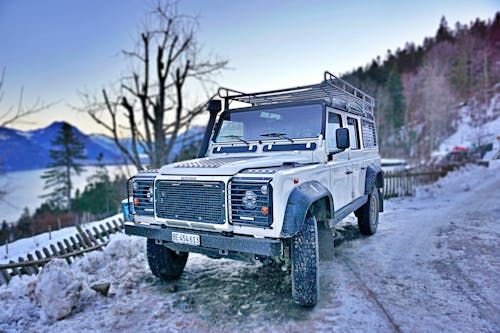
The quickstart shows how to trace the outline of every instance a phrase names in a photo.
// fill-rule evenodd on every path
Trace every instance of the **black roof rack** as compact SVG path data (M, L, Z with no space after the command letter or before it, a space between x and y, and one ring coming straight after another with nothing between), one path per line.
M332 105L340 103L345 103L345 107L349 112L366 114L372 119L375 105L374 98L327 71L324 71L324 79L322 83L291 88L268 91L252 93L245 93L230 89L224 88L219 88L218 94L220 98L225 100L226 109L230 101L236 101L249 104L255 106L294 102L323 99Z

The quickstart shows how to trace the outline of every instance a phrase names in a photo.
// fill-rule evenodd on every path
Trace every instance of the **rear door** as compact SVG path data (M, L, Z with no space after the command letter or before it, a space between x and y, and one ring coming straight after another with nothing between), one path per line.
M364 159L364 155L361 146L360 134L359 125L359 119L352 117L347 116L347 127L349 131L350 142L349 159L349 170L351 171L352 181L352 186L350 196L350 201L364 194L364 178L362 178L362 173L364 176L364 171L362 165Z

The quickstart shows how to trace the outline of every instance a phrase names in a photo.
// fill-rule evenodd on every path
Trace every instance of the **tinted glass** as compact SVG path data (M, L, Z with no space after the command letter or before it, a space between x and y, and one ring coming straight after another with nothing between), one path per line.
M327 135L327 147L329 151L334 150L337 148L336 141L336 130L341 127L341 116L335 113L329 112L328 117Z
M322 127L322 115L323 107L320 103L316 105L308 105L254 110L236 111L231 112L228 120L223 121L220 131L216 138L215 142L230 142L244 140L248 141L253 140L280 139L290 138L292 139L317 137L321 133Z
M359 136L357 122L358 122L356 119L348 117L347 120L347 127L349 131L350 147L352 149L359 149Z
M364 147L369 148L371 148L376 147L377 143L376 136L375 126L373 122L365 120L361 120L362 130L362 135L363 139Z

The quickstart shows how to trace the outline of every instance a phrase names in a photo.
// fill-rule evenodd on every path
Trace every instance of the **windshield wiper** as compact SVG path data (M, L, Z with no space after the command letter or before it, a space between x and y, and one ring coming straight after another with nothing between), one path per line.
M223 135L225 136L221 136L221 138L226 138L235 139L246 144L248 146L250 146L250 143L247 141L241 138L241 136L233 135Z
M287 134L285 133L267 133L263 134L260 134L260 136L267 137L271 137L283 139L287 140L293 143L295 141L285 135Z

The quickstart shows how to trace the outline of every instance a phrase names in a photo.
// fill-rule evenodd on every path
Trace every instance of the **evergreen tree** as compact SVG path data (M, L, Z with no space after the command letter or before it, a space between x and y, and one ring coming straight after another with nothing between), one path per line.
M182 147L182 148L176 156L174 160L174 162L182 161L196 158L197 155L201 145L201 140L194 140L189 143L189 144Z
M5 243L5 241L9 239L9 228L7 224L6 220L3 220L0 229L0 243Z
M73 174L79 175L84 170L82 166L78 161L86 158L85 155L85 145L79 139L73 129L68 123L64 122L61 127L56 138L51 143L54 148L50 150L50 157L52 161L48 166L49 170L45 171L41 178L45 180L44 189L52 189L52 192L42 197L49 198L49 204L53 207L59 209L64 209L71 213L72 208L71 197L71 193L73 186L71 178Z
M397 130L402 127L404 122L406 109L406 105L403 93L403 87L401 81L400 75L392 70L389 75L386 83L386 87L390 95L392 106L389 111L389 118L392 123L392 127Z
M440 25L436 34L436 43L441 43L439 42L447 41L452 42L453 40L453 36L448 26L447 20L443 15L441 18Z
M88 185L86 185L84 191L78 195L75 201L75 209L80 212L89 212L93 214L106 214L110 216L111 208L115 209L118 194L114 190L112 187L111 180L106 167L103 162L103 155L101 152L97 158L96 170L94 174L87 178Z
M28 237L32 236L31 228L32 226L33 220L27 207L23 208L23 212L18 221L15 229L16 239Z
M87 178L87 182L90 183L102 183L109 184L111 180L110 179L108 171L103 161L104 157L103 153L101 152L97 155L96 161L97 159L96 169L94 174Z

